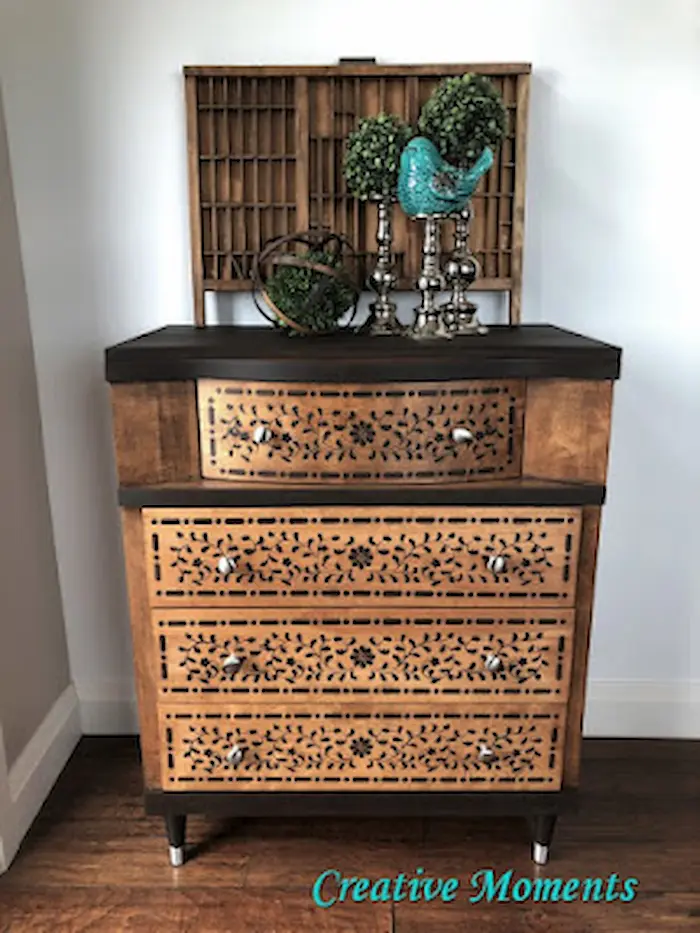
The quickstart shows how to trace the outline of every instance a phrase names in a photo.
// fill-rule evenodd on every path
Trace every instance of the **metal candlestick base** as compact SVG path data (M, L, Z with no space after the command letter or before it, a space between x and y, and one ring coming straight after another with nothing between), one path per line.
M396 307L392 302L390 308L381 308L375 303L371 303L369 307L372 315L372 320L369 329L369 333L374 336L401 335L405 335L407 328L396 318Z
M415 319L411 333L412 337L417 340L450 338L451 334L446 326L444 318L435 302L435 295L445 288L445 279L440 269L439 254L439 227L440 215L429 215L424 218L424 234L422 252L422 269L417 285L422 294L421 305L415 310Z
M486 334L489 329L478 320L478 307L468 299L468 290L474 282L479 272L478 264L469 250L468 243L469 229L472 213L468 205L459 214L453 215L455 222L454 245L451 256L445 267L445 276L452 289L450 299L440 307L450 330L453 335Z
M377 299L370 304L371 319L369 326L369 333L376 336L404 334L406 329L396 318L396 305L389 297L397 282L393 269L391 252L392 244L392 215L393 205L389 200L377 199L378 222L376 239L378 250L377 263L369 279L369 286L377 293Z

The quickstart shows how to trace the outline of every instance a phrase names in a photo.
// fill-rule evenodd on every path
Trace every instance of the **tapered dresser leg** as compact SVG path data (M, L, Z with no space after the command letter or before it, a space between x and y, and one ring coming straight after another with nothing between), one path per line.
M165 818L166 828L169 844L169 856L172 867L179 867L184 864L185 858L186 815L167 815Z
M549 851L557 819L556 815L550 814L537 814L531 818L530 822L533 842L532 845L532 857L535 864L539 865L543 865L547 864L549 857Z

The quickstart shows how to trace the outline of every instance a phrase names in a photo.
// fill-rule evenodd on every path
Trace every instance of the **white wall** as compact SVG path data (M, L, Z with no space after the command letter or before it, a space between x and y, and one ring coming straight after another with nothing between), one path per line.
M0 874L5 870L80 737L80 721L77 696L70 682L69 663L58 578L41 430L36 373L20 248L1 91L0 86L0 308L2 312L2 338L0 342L0 424L2 428L2 455L0 459L0 505L3 545L0 572Z
M700 97L700 7L697 0L436 0L429 4L359 0L354 3L211 0L9 0L0 5L0 61L38 368L50 489L73 674L89 729L119 728L119 713L131 716L130 659L102 361L103 346L161 324L191 320L181 65L201 63L328 63L343 55L375 55L384 62L455 61L533 61L524 309L526 321L548 321L621 344L625 350L622 379L617 392L608 504L604 520L592 662L590 733L700 734L699 538L692 533L700 515L697 471L700 460L700 327L697 308L696 265L700 195L695 177Z

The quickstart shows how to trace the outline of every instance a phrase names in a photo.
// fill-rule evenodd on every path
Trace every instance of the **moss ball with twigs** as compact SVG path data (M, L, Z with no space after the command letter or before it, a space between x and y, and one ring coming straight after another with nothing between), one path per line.
M265 290L269 298L284 316L297 325L301 332L327 333L337 329L340 318L353 307L357 295L347 281L306 265L278 265L265 284ZM298 258L315 266L341 270L341 262L338 256L329 252L309 250ZM290 329L282 319L279 326Z
M382 113L377 116L362 119L355 131L350 134L347 141L344 165L344 172L348 193L361 200L380 198L395 199L402 150L415 133L400 117L390 114Z
M496 150L507 132L507 112L498 90L489 79L481 75L467 73L461 76L446 78L435 89L423 107L418 122L419 131L432 142L446 161L459 168L471 168L486 147Z

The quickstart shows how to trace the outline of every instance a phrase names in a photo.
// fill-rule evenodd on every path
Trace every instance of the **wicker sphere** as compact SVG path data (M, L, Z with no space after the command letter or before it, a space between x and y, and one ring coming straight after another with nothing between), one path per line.
M320 232L311 230L276 238L268 242L256 258L253 269L253 295L258 310L269 321L290 333L307 335L331 333L352 324L360 295L355 272L357 262L354 250L343 236L325 231ZM349 312L351 316L344 326L339 323Z

